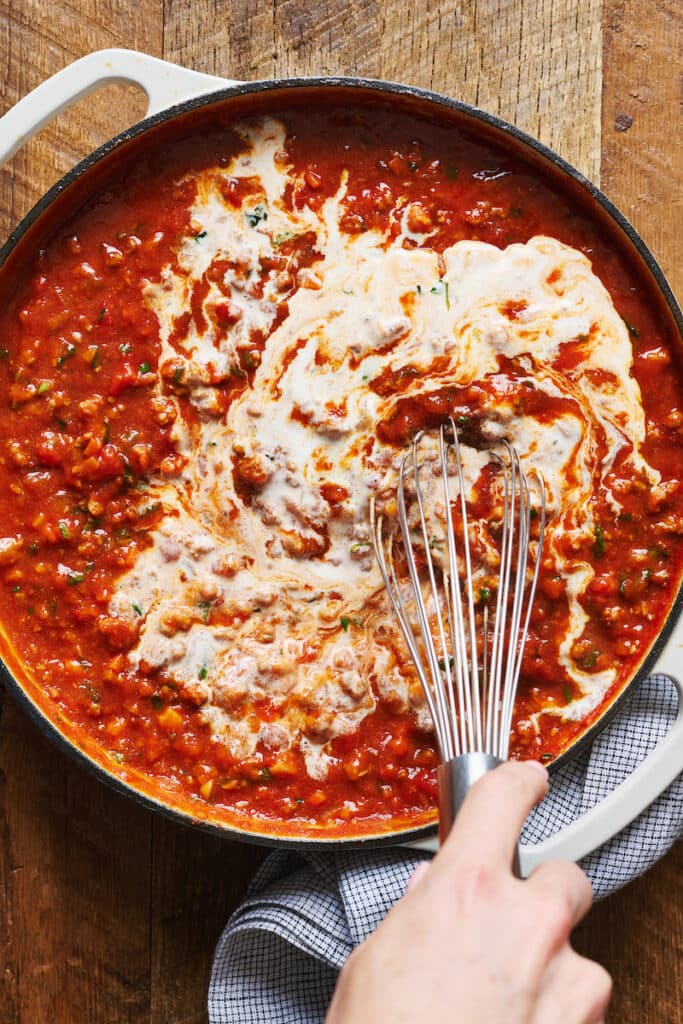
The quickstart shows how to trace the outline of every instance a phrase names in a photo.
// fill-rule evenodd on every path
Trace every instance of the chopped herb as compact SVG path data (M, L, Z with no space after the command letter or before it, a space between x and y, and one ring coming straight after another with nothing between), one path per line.
M534 507L533 506L530 510L529 515L530 519L536 519L538 516L538 510Z
M108 310L106 306L104 306L100 311L97 316L97 319L98 323L101 323L107 314Z
M573 700L573 693L571 687L567 684L565 684L563 689L565 704L570 704Z
M369 550L370 545L369 542L355 542L350 545L350 552L355 553L367 550Z
M164 704L162 697L158 694L154 694L151 698L151 704L155 711L159 711L163 708Z
M354 290L346 287L342 287L342 293L346 295L351 296L355 295L355 294Z
M146 362L141 363L139 369L139 374L146 374L151 372L150 363Z
M422 294L422 288L420 284L417 284L416 287L416 291L418 294Z
M31 542L33 543L29 544L28 550L31 555L35 555L37 553L38 549L38 543L36 542Z
M97 369L100 363L100 351L99 346L97 346L91 361L90 365L93 370Z
M140 606L134 603L133 602L132 607L133 609L138 616L142 616L143 612Z
M286 242L296 238L297 236L294 232L286 231L282 233L277 235L272 238L272 243L273 247L278 248Z
M71 534L68 527L68 525L65 521L60 521L58 525L59 530L61 535L63 539L67 540L71 538Z
M180 366L175 369L173 376L173 382L177 384L181 381L184 371L184 367Z
M594 529L595 540L592 546L592 550L595 557L600 558L604 556L606 547L604 533L600 524L597 524Z
M440 670L446 672L446 663L444 659L439 659L438 663ZM451 669L454 664L454 659L453 655L448 655L448 664Z
M408 169L412 172L413 172L418 169L418 164L414 161L408 161Z
M7 358L9 354L9 350L7 348L3 346L4 347L0 347L0 360L3 360Z
M649 556L654 559L657 558L665 560L669 560L669 552L661 546L656 546L649 549Z
M111 757L115 762L120 764L124 762L126 756L121 752L113 751L109 753Z
M49 381L42 381L38 387L37 394L40 395L44 394L50 390L53 384Z
M119 351L123 354L128 354L132 351L132 346L130 342L125 342L119 345Z
M197 605L197 607L200 611L201 617L204 623L208 623L209 622L212 606L212 602L208 600L200 600Z
M548 753L542 753L540 757L541 762L547 762L551 760L552 760L552 754Z
M16 585L12 587L12 592L15 593L19 593L21 589L20 585Z
M345 616L340 616L340 622L342 627L345 632L348 631L349 625L353 625L358 628L362 628L363 624L362 620L353 617Z
M363 382L367 382L369 379L369 375L366 374L362 376L362 380Z
M632 513L620 513L617 517L618 520L622 522L631 522L633 518Z
M200 668L198 674L198 679L203 680L206 678L208 669L206 664L203 664Z
M456 420L456 423L461 426L467 426L470 421L470 417L466 415L459 415Z
M67 579L67 584L70 586L74 586L79 584L83 582L85 578L83 574L76 573L72 572Z
M194 236L196 242L202 239L207 236L207 231L205 230L198 233Z
M620 594L624 595L626 591L627 577L623 572L620 576L619 585L619 590Z
M631 322L627 318L622 316L622 319L630 335L634 338L640 338L640 332L638 328Z
M262 204L258 204L252 211L245 212L246 219L251 227L255 227L262 221L267 220L268 215L266 210Z
M75 354L76 350L76 346L72 344L69 344L64 352L59 356L57 360L57 364L60 368L68 359Z
M586 669L594 668L601 654L600 650L595 648L578 659L578 663L581 668ZM565 690L565 696L566 694L566 688Z
M259 771L259 780L263 782L270 782L272 779L272 775L268 767L263 766Z
M304 801L303 797L298 797L294 799L297 804L302 804L305 802Z
M445 298L446 308L450 311L449 286L449 282L442 278L431 288L431 293L436 294L443 294Z
M491 590L487 587L480 587L478 593L479 601L485 604L489 602L491 598L492 594Z

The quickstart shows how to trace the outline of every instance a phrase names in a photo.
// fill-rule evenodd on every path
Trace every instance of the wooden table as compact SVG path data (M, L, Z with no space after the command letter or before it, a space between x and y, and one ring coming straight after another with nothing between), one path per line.
M407 3L403 0L233 0L228 5L200 0L51 0L0 0L1 111L74 58L101 47L127 46L208 72L249 79L297 74L338 73L399 80L439 90L498 113L550 144L604 188L645 236L679 294L683 292L680 246L683 235L680 68L683 51L683 7L675 0L478 0ZM0 1010L2 1024L189 1024L203 1022L211 952L222 926L263 855L259 849L207 837L165 822L103 787L48 744L9 698L0 705L0 936L3 964ZM683 1023L683 852L680 845L647 876L597 907L576 934L576 947L607 964L617 987L610 1019L621 1024ZM134 89L114 86L79 104L24 149L0 175L0 233L3 237L37 198L76 158L144 113L142 97Z

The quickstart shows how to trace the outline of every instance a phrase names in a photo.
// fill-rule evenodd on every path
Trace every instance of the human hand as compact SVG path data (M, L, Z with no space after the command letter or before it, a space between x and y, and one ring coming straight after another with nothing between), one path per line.
M578 955L570 946L570 932L591 907L592 892L585 874L572 862L554 861L541 865L524 881L513 876L511 867L518 836L528 812L547 792L547 771L536 762L508 762L484 777L470 790L448 838L432 862L417 868L405 894L367 941L355 950L342 970L325 1024L397 1024L421 1021L430 1024L602 1024L611 994L611 978L601 966Z

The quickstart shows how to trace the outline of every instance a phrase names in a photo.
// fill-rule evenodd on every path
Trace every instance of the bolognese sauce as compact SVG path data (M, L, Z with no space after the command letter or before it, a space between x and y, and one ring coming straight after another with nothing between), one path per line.
M673 339L611 235L571 196L522 159L465 130L384 107L338 105L321 101L318 107L284 109L185 132L168 151L147 150L51 229L25 259L17 281L4 280L0 328L0 620L32 695L57 726L109 771L199 817L295 835L357 835L434 820L437 757L427 709L374 564L367 520L371 494L390 517L399 459L415 433L453 417L461 429L472 493L487 461L473 435L509 439L544 482L548 508L547 535L511 737L512 756L552 761L589 727L637 669L667 614L680 579L682 514L681 380Z

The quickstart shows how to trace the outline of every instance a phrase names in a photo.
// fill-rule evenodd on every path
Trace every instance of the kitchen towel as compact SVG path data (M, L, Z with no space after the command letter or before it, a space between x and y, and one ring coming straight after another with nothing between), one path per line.
M321 1024L341 967L351 951L369 935L404 892L412 871L428 854L399 848L374 850L306 852L276 851L265 861L223 932L215 953L209 993L209 1024ZM522 833L523 843L539 842L592 807L626 777L664 735L676 716L678 697L668 678L654 675L643 682L618 715L586 753L552 775L549 795L531 814ZM683 835L683 775L628 827L581 862L592 884L596 898L602 898L645 871Z

